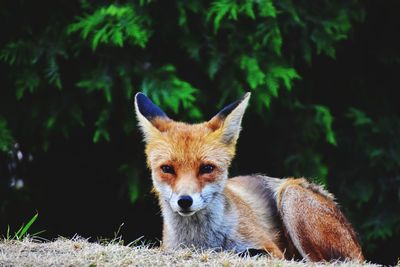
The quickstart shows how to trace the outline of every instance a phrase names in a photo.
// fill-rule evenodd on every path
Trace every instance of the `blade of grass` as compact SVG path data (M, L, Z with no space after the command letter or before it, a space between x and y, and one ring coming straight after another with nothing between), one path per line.
M36 213L25 226L20 228L16 234L17 239L20 240L23 238L31 226L36 220L38 216L38 213Z
M19 231L15 232L14 237L15 238L19 240L19 235L23 228L24 228L24 224L22 224L22 226L17 230Z
M37 236L45 232L46 232L46 230L43 230L36 232L30 235L31 236Z
M7 240L10 240L11 238L10 231L10 227L8 224L7 228L6 237Z

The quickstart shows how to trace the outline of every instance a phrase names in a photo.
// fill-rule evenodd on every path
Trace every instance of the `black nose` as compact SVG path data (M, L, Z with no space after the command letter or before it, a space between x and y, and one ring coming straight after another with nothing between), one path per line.
M187 209L192 205L193 201L192 197L185 195L184 195L180 197L178 201L178 205L183 209Z

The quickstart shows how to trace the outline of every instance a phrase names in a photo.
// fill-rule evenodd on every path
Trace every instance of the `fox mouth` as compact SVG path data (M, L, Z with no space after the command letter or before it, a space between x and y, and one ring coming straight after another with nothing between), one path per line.
M177 211L179 215L184 216L182 217L187 217L191 216L196 213L196 211L190 210L180 210L182 211Z

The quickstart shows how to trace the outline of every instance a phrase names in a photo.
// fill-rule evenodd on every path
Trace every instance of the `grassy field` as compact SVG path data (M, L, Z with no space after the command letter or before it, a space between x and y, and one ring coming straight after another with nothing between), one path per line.
M0 266L83 266L87 267L104 266L277 266L281 267L286 266L347 266L379 266L372 264L361 264L349 262L343 263L337 262L328 264L316 263L309 263L290 261L282 261L269 258L265 256L247 257L241 257L232 253L207 251L196 251L188 249L184 249L169 253L163 251L156 247L152 248L148 246L133 244L125 246L120 244L119 241L94 243L81 238L76 238L70 239L60 238L52 242L33 240L27 238L21 241L13 240L0 240Z

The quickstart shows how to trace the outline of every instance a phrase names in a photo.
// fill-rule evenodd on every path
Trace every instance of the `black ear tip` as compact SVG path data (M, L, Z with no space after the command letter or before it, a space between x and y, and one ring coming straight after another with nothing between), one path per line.
M141 98L143 101L143 98L147 98L147 96L146 96L141 92L139 92L135 94L135 98L134 96L136 102L140 101Z
M141 92L139 92L135 94L135 101L139 109L142 107L146 106L150 104L154 105L152 101L144 94Z
M135 101L138 109L141 114L145 117L150 120L154 119L156 117L162 117L167 118L167 115L157 106L150 100L147 96L140 92L138 92L135 96Z

